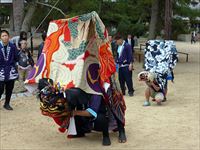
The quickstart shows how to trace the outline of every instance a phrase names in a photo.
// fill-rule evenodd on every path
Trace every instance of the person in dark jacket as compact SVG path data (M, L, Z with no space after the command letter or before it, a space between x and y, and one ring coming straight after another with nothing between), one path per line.
M43 41L39 46L38 54L37 59L38 60L42 52L44 46L45 40L47 35L45 31L42 33L42 39Z
M134 92L133 85L132 77L133 63L133 56L131 46L127 43L125 42L121 36L116 36L115 38L117 46L118 44L117 51L117 63L119 66L119 79L121 90L124 96L125 94L125 83L126 83L128 88L128 92L129 96L133 96Z
M134 39L131 34L128 34L126 40L125 38L125 42L129 44L131 47L133 55L134 53L134 49L135 43Z
M24 86L24 82L28 75L30 70L31 70L34 65L34 61L29 50L27 48L27 41L25 40L21 40L19 43L19 49L20 47L19 56L18 68L19 76L19 82L21 89L22 87L22 90L21 92L27 91L26 90Z
M113 40L112 36L108 36L110 44L111 44L111 48L113 56L116 62L117 56L116 46L117 46L115 41Z
M16 64L18 61L18 51L15 45L9 42L9 32L5 30L2 30L0 33L0 39L1 37L0 46L0 99L4 91L4 87L5 89L5 99L4 108L8 110L13 110L13 109L10 105L10 101L12 93L14 87L14 83L17 78L18 78L18 74L16 66Z

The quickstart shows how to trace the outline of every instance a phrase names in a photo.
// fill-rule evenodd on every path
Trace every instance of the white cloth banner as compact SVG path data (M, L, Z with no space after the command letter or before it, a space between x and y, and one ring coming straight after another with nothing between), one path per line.
M67 134L68 135L77 135L76 126L75 125L75 121L74 117L71 117L70 120L68 129Z

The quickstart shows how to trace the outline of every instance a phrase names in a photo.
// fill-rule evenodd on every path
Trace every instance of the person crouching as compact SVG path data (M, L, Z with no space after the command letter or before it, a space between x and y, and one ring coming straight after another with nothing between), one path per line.
M149 106L152 104L149 101L151 96L157 103L157 105L161 105L162 100L163 102L164 96L164 95L159 85L157 80L156 79L155 73L144 71L138 74L138 80L140 81L144 81L146 83L147 87L145 91L145 100L143 106Z

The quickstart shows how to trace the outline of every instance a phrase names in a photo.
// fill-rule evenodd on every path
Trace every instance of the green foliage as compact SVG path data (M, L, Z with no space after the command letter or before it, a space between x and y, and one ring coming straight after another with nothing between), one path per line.
M0 15L2 15L9 16L10 14L11 9L8 8L10 7L3 5L1 5L0 8Z
M172 24L172 39L177 39L177 36L180 34L188 34L189 32L187 24L189 23L180 19L173 19Z
M94 11L96 11L99 15L110 32L113 27L117 29L116 33L118 32L124 35L128 34L128 33L140 36L145 35L148 31L148 26L145 24L149 24L151 15L151 7L153 0L117 0L115 3L110 0L60 0L56 7L61 9L68 16L66 17L71 17ZM173 13L181 16L189 17L192 23L196 23L195 17L200 16L200 10L191 10L188 6L191 0L174 0L173 7ZM47 15L51 8L41 5L37 5L37 10L34 14L31 25L37 27L46 15ZM164 30L164 10L165 0L161 0L163 1L159 1L159 11L158 22L156 27L157 36L163 28ZM176 19L172 21L172 26L173 36L180 33L184 33L188 32L184 27L185 22L181 20ZM47 29L49 22L53 20L65 18L60 12L56 10L52 10L52 11L46 19L44 23L42 24L41 28ZM11 7L4 6L0 6L0 14L9 15ZM53 6L58 0L49 0L49 4ZM27 0L26 8L25 13L30 3L36 0ZM39 0L40 2L44 2L44 0Z
M1 5L0 8L0 27L1 25L1 24L6 23L4 22L8 23L8 19L7 19L11 12L9 11L11 11L8 6Z
M190 18L194 18L200 16L200 9L198 10L192 9L187 6L189 5L176 5L174 11L174 13L179 15L182 16L189 17Z

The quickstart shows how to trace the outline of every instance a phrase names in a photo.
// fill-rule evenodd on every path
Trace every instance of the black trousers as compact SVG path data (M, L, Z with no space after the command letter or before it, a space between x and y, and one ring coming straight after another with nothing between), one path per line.
M108 129L109 125L109 121L108 117L104 114L98 114L97 117L94 122L94 130L98 131L102 131L104 137L108 137L109 135Z
M5 96L5 101L4 105L9 105L12 93L14 86L14 82L16 81L12 80L8 80L10 81L0 81L0 99L3 93L4 93L4 89L5 89L5 93L6 97Z
M134 92L133 86L132 75L132 71L129 71L129 70L128 66L124 67L120 67L119 70L119 77L120 87L121 89L123 94L125 94L125 83L126 83L128 88L128 92L129 94Z
M108 129L109 121L105 114L100 114L102 113L98 114L97 113L97 118L93 121L88 117L75 116L75 121L77 133L77 135L82 135L91 131L92 130L99 131L103 133L103 136L107 136L108 138L109 134Z

